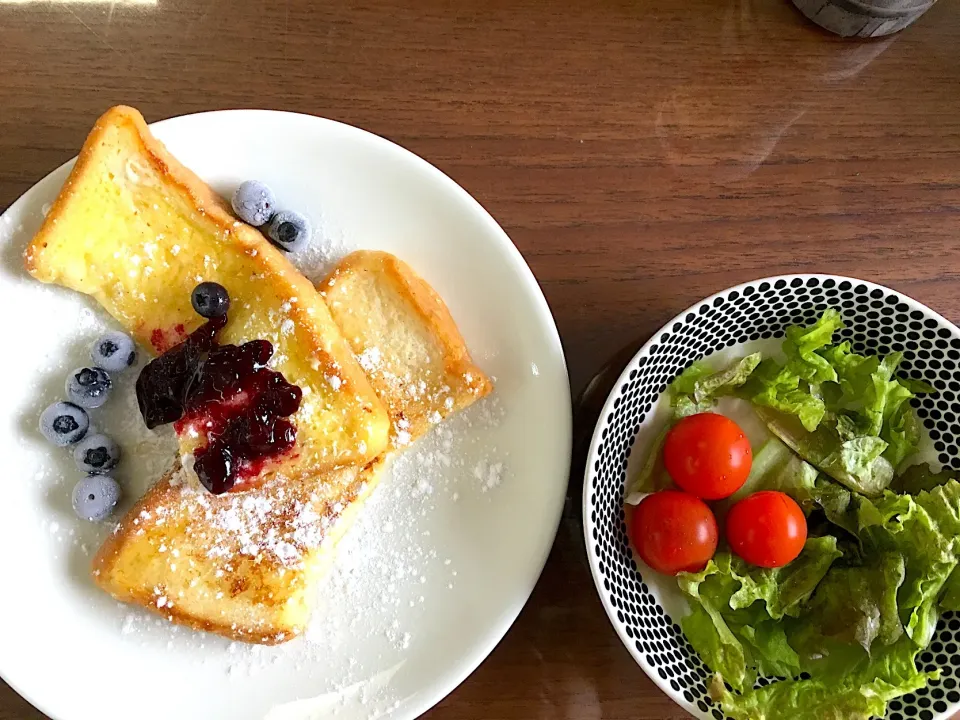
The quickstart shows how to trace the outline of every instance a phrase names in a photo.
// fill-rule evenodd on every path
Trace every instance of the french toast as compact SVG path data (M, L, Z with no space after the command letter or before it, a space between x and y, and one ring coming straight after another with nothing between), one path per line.
M450 312L435 290L400 259L386 252L361 250L348 255L318 286L336 323L357 357L380 399L386 404L392 420L392 445L401 446L418 437L449 414L465 407L491 391L492 385L487 376L474 365Z
M493 388L489 379L472 363L464 342L441 299L408 266L384 253L357 252L342 261L320 287L350 286L351 291L325 295L342 330L351 334L353 349L379 348L380 364L370 372L369 381L390 410L396 432L408 433L401 444L363 468L343 468L324 474L311 483L295 483L277 476L255 490L239 495L213 496L180 479L176 469L154 486L126 516L95 557L93 571L97 584L117 599L141 605L178 623L248 642L272 644L288 641L302 632L310 616L312 590L334 557L334 547L375 487L391 455L423 434L439 418L466 407Z
M156 612L174 622L241 641L275 645L298 636L310 619L311 589L333 559L333 548L379 479L383 463L380 459L363 468L340 468L326 473L315 483L292 482L283 476L273 477L257 489L240 494L213 495L184 480L179 463L143 496L99 550L93 562L93 577L99 586L118 600L136 604Z
M233 218L226 203L168 152L151 134L139 112L130 108L115 107L103 115L93 128L68 179L26 253L26 268L37 280L59 284L92 296L144 346L163 353L204 322L191 307L191 291L202 281L218 282L229 290L231 304L227 325L220 333L220 342L238 344L255 340L270 340L275 351L269 366L302 390L304 399L292 419L297 431L294 449L268 463L250 485L281 475L295 480L311 478L335 468L368 464L388 446L389 418L316 290L258 230ZM178 429L182 459L188 460L206 441L206 434L189 425Z

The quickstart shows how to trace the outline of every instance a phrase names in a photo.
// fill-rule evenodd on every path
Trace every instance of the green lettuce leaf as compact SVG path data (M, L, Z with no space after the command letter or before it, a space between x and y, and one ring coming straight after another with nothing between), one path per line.
M782 367L774 360L767 358L762 361L753 374L749 383L744 386L744 392L755 405L766 407L782 413L797 416L804 427L810 431L815 430L823 419L826 409L822 398L810 392L808 387L801 387L801 378L797 373L786 367Z
M816 479L812 496L813 501L822 508L824 514L829 522L844 529L855 537L859 530L852 493L845 487L833 481L825 475L820 474Z
M733 563L734 567L732 571L742 586L729 599L729 607L736 610L748 607L758 600L765 604L767 613L772 619L779 619L786 615L799 616L801 605L807 601L834 561L841 556L836 539L831 536L809 538L797 559L783 567L770 569L750 566L741 561Z
M722 504L731 506L738 501L760 490L776 490L786 493L802 506L811 504L817 494L816 481L819 474L816 468L803 460L778 439L772 436L753 456L750 472L742 487Z
M782 568L768 569L751 566L727 552L719 552L701 573L682 573L677 577L680 588L691 600L692 612L680 621L685 635L709 667L723 676L734 687L742 690L751 687L758 674L782 676L797 674L801 671L798 655L787 640L787 625L779 621L784 618L797 616L831 565L840 555L834 537L809 538L799 558Z
M826 309L816 322L809 326L794 326L787 328L782 348L787 358L787 369L812 385L817 385L830 381L838 381L837 373L830 361L816 352L831 343L834 333L844 326L839 312L834 309Z
M951 574L944 585L939 605L941 611L960 611L960 565Z
M900 552L906 561L905 577L897 596L900 618L908 635L918 647L926 647L935 631L940 595L960 560L960 483L952 480L929 491L922 491L914 495L898 495L888 491L883 497L873 501L861 497L857 511L865 553Z
M883 454L887 447L887 443L877 436L864 436L846 440L841 442L838 452L840 465L846 473L862 482L861 478L874 477L874 465ZM829 462L836 462L833 458ZM892 465L891 467L891 481L892 479Z
M929 383L921 379L898 377L898 381L911 392L916 395L932 393L937 392L937 388Z
M868 496L879 496L893 480L893 467L882 455L882 440L862 441L858 438L842 441L837 430L823 424L811 433L794 417L763 408L756 408L758 414L773 434L781 440L804 460L852 490Z
M740 639L736 637L727 622L724 611L729 611L729 600L737 586L737 581L730 569L730 554L719 553L708 564L704 570L698 573L679 573L678 578L679 587L691 600L691 613L680 620L686 638L691 642L703 661L715 672L720 673L735 687L739 689L751 686L756 678L756 669L749 669L746 651Z
M873 558L871 565L856 567L833 566L818 587L804 619L804 623L792 637L794 643L807 656L827 654L833 642L856 643L869 653L875 641L883 645L891 645L904 634L897 603L897 592L905 577L905 562L903 556L892 551Z
M756 680L756 669L748 669L745 646L732 632L720 613L708 601L693 604L690 613L681 620L681 626L685 635L694 646L705 665L729 680L732 686L739 689L751 686Z
M714 678L710 685L711 696L719 702L724 713L736 720L778 720L785 717L794 720L868 720L873 717L884 717L888 701L923 688L928 681L939 677L939 672L920 672L914 663L918 649L905 638L871 657L866 656L852 672L805 679L784 680L736 695L725 688L721 678Z
M674 416L678 419L693 414L710 410L716 405L716 400L721 397L731 395L748 380L761 361L761 354L755 353L745 357L718 371L713 370L703 362L694 363L676 378L670 386L671 403L674 411Z
M884 457L895 468L916 451L921 437L920 424L908 402L915 394L935 390L925 383L897 378L894 373L902 360L902 353L892 353L881 360L874 356L862 356L852 353L848 342L822 349L821 354L837 371L840 395L833 395L827 411L838 413L849 413L855 431L844 436L843 427L837 423L843 439L868 436L879 437L885 442Z
M841 394L851 396L858 392L858 388L852 384L869 375L869 370L863 373L862 366L870 360L866 357L853 353L849 341L844 341L838 344L824 347L818 353L833 367L837 375L836 381L840 387Z
M889 489L899 494L916 494L923 491L928 491L944 484L960 475L949 467L936 472L927 464L919 464L908 467L895 477Z
M921 425L915 414L907 401L901 401L897 408L891 412L881 432L881 437L887 442L888 446L884 453L884 457L896 468L901 467L907 459L917 451L922 436Z
M791 677L801 672L801 659L787 639L785 623L778 622L768 619L760 619L751 624L737 626L736 635L742 642L750 661L756 668L756 674L765 677Z
M673 484L663 464L663 446L671 426L666 426L654 439L646 455L645 461L638 473L628 480L625 489L625 503L633 505L638 504L646 494L652 493L669 487Z
M853 353L849 342L830 345L834 333L844 326L837 310L828 309L810 326L788 327L782 347L787 362L782 366L771 358L763 359L740 394L748 397L755 405L797 417L805 430L815 433L826 419L833 423L842 442L852 441L837 458L846 474L873 488L882 484L873 479L866 480L861 476L879 451L887 462L877 467L885 478L888 467L897 468L917 450L921 434L920 425L908 403L919 392L928 392L934 389L925 383L897 378L895 374L903 353L893 353L882 359Z

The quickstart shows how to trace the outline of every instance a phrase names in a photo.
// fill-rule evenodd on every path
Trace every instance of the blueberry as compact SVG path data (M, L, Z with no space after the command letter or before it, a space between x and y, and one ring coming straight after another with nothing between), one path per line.
M97 367L78 368L69 374L66 384L66 393L69 400L82 407L90 409L101 407L107 400L112 387L112 380L106 371Z
M85 438L78 443L74 450L74 458L78 466L83 472L99 474L112 469L118 464L121 456L120 448L114 440L103 434L95 434Z
M121 372L133 365L136 361L137 355L136 347L132 339L127 335L118 331L111 331L104 335L95 342L91 351L92 360L95 366L110 372Z
M89 429L89 418L85 410L80 406L67 402L56 402L45 409L40 416L39 429L46 439L55 445L61 447L73 444L82 439Z
M274 213L275 199L273 192L265 185L259 182L250 180L241 184L234 193L232 200L232 207L239 218L247 223L258 227L264 225L270 221Z
M91 475L80 480L74 488L72 498L74 510L78 516L89 521L98 522L106 519L111 513L119 500L121 493L120 487L115 479L107 475Z
M205 318L221 317L227 313L230 303L229 294L223 286L214 282L203 282L196 286L191 297L192 306L198 314Z
M267 229L267 234L274 245L287 252L294 252L301 249L309 241L311 234L311 227L306 217L293 211L285 210L274 215Z

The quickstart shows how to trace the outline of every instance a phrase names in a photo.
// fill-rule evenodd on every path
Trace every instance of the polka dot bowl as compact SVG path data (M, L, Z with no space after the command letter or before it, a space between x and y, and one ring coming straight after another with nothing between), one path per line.
M594 581L610 621L636 662L663 691L693 716L707 720L724 720L724 715L705 689L709 671L685 638L677 621L689 611L674 579L654 573L632 555L623 511L626 478L642 463L648 446L669 415L668 384L694 361L719 357L732 359L760 349L775 349L788 326L810 323L828 307L840 310L846 326L838 335L860 353L880 354L903 351L900 374L930 382L938 391L912 401L932 441L932 457L960 471L960 329L924 305L890 289L861 280L825 275L792 275L754 281L721 292L684 311L658 331L629 362L606 400L590 445L585 472L583 507L585 540ZM924 669L941 668L941 678L924 689L889 703L887 720L946 720L960 708L960 617L949 612L941 617L934 640L917 660Z

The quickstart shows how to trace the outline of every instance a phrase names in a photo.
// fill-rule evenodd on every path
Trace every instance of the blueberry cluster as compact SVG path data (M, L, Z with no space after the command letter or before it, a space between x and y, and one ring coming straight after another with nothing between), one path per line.
M135 364L137 356L136 346L130 337L121 332L110 331L95 342L91 351L92 366L75 369L68 376L66 383L67 400L53 403L40 414L39 429L46 439L58 447L73 446L73 456L79 468L86 476L76 484L73 493L73 506L78 516L91 521L100 521L107 518L120 498L120 486L110 474L120 460L120 448L113 439L92 429L88 411L102 406L109 398L113 385L110 373L120 373Z
M295 252L303 248L308 242L311 236L311 227L306 217L299 213L289 210L275 210L276 202L274 194L271 189L262 183L251 180L241 184L234 193L232 200L232 207L237 216L245 222L261 229L275 246L286 252Z

